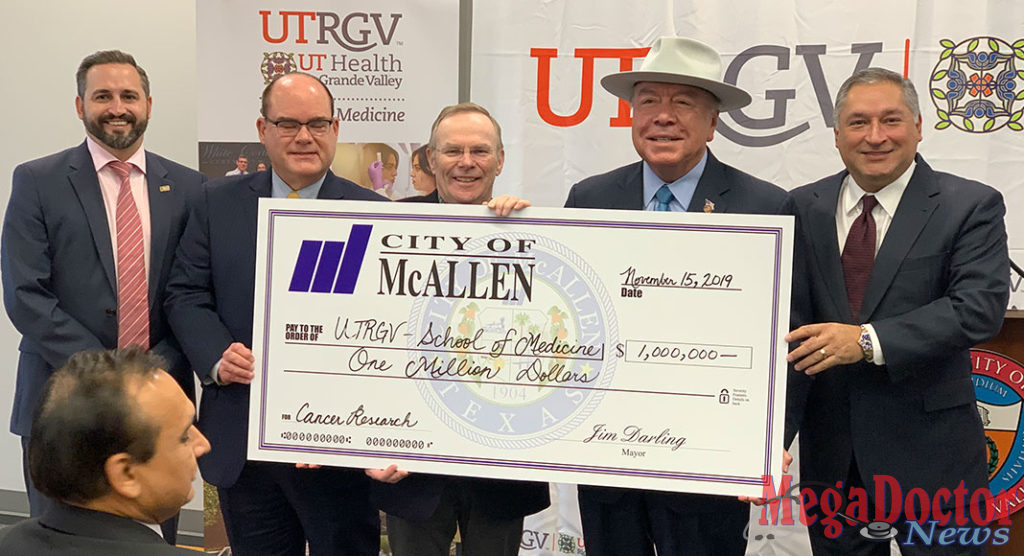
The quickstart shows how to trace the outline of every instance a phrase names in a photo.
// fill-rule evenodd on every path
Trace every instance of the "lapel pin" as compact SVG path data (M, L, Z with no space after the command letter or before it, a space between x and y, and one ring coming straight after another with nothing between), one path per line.
M166 184L164 185L159 186L159 191L162 192L167 192L171 190L171 186Z
M704 212L709 214L713 212L715 208L715 204L711 201L705 198L705 202L703 210Z

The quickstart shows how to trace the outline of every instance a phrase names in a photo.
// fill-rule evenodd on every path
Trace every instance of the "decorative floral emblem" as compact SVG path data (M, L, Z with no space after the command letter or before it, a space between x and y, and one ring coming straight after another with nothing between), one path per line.
M575 554L577 541L573 536L563 533L559 533L558 542L558 548L560 553L565 554Z
M971 133L988 133L1005 127L1014 131L1024 130L1024 85L1024 72L1015 66L1024 64L1024 38L1011 44L995 37L976 37L956 43L948 39L941 40L942 52L931 76L930 85L930 96L936 108L939 121L934 127L940 130L952 126Z
M265 52L263 60L261 64L261 72L265 81L265 85L270 83L277 76L296 71L297 67L295 62L293 53L277 52L273 52L269 53Z

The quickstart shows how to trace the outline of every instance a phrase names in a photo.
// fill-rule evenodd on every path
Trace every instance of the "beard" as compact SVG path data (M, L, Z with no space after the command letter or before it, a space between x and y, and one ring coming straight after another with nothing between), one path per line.
M84 124L87 131L101 143L113 149L118 150L129 148L144 134L148 124L148 119L144 118L139 120L129 112L121 116L113 116L109 115L94 119L84 119ZM126 133L107 133L103 126L108 121L119 119L126 121L130 125Z

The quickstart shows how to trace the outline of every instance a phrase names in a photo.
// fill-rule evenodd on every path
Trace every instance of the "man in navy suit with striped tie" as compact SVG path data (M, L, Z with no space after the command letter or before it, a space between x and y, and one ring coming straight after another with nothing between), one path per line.
M74 353L88 349L110 349L140 344L168 360L167 371L194 401L192 372L168 326L163 309L164 292L176 248L187 219L187 200L199 194L204 178L195 171L143 149L143 137L153 108L148 76L129 54L115 50L97 52L84 58L77 71L76 110L85 127L87 139L78 146L19 165L14 171L11 195L4 222L0 255L5 307L13 324L22 335L10 431L22 437L23 450L28 444L33 415L48 377ZM40 516L51 503L34 488L26 469L25 478L32 516ZM165 538L174 540L174 527L166 527Z

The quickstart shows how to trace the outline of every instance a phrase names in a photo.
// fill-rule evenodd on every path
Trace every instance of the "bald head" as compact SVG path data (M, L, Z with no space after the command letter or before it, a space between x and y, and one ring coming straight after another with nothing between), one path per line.
M276 77L264 88L261 98L261 113L265 118L268 114L271 94L274 88L280 83L287 87L291 87L298 83L316 84L323 92L328 100L330 108L329 109L330 114L334 115L334 98L327 86L318 79L312 75L300 72L293 72L280 75Z

